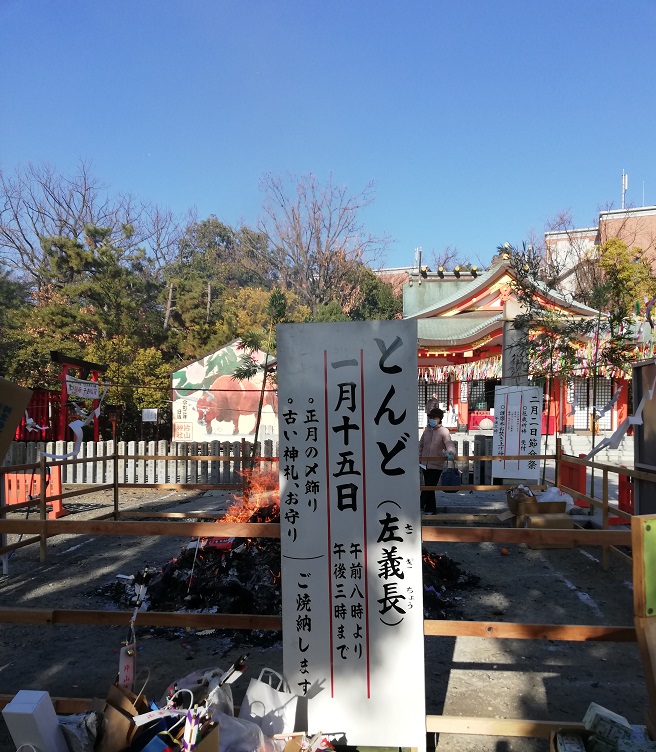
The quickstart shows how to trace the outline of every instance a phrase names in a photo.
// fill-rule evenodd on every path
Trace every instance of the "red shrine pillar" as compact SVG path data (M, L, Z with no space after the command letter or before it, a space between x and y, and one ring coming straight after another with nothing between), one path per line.
M614 414L611 420L611 427L614 431L628 416L628 401L629 383L627 379L622 381L613 379L611 393L615 394L617 390L621 389L617 402L613 410Z
M69 368L68 364L62 364L62 369L59 375L59 378L61 382L58 433L56 440L66 441L67 438L66 434L68 423L68 411L66 405L68 399L66 383L66 375L68 374Z

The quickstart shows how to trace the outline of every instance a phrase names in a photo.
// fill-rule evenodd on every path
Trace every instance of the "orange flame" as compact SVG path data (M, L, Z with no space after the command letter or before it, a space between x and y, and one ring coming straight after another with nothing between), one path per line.
M242 474L246 482L246 492L243 494L233 493L233 502L220 521L234 523L250 521L255 518L263 522L272 520L279 516L279 495L278 474L271 469L263 470L258 468L250 471L246 471Z

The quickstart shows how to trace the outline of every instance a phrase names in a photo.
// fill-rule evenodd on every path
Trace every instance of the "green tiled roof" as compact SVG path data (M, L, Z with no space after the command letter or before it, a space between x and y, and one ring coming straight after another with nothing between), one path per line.
M479 317L467 317L463 316L453 317L441 317L421 319L417 319L419 344L424 344L448 346L455 346L481 335L487 328L498 328L504 316L500 313L491 316Z
M502 276L508 270L512 276L508 263L503 262L484 272L480 272L476 278L452 279L447 280L431 278L420 285L416 283L411 286L407 283L403 289L403 318L419 318L432 315L435 309L448 309L460 300L474 295ZM598 314L596 310L547 288L544 284L538 282L537 287L545 297L562 308L592 317Z
M480 273L477 277L460 280L431 280L420 285L415 283L412 287L404 284L403 293L403 310L405 319L416 316L432 311L435 307L454 303L464 296L468 296L472 291L485 286L492 272L496 271L496 268Z

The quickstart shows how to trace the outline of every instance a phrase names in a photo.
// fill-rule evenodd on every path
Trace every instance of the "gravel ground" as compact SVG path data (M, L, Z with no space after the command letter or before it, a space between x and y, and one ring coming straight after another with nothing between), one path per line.
M546 720L580 721L591 700L626 716L633 723L641 723L647 699L643 672L636 643L564 642L497 639L425 637L427 714ZM613 555L609 571L601 570L600 549L588 548L533 550L522 544L506 546L507 556L497 544L427 543L430 552L447 554L469 574L479 578L477 586L451 592L456 608L449 618L483 621L629 626L634 622L630 563ZM0 602L3 607L114 609L102 592L120 574L133 574L147 566L160 567L179 553L189 539L61 536L48 540L48 561L40 564L37 545L20 549L9 559L9 575L0 577ZM120 644L126 628L82 626L37 626L4 624L0 626L0 694L12 694L21 689L47 689L52 696L101 697L116 676ZM239 633L240 641L214 635L200 636L190 631L152 633L144 628L138 636L138 665L150 671L146 694L157 699L171 681L200 668L229 665L241 652L250 652L248 676L257 675L262 665L282 670L281 644L274 636L267 646L249 643L248 633ZM222 510L227 498L217 492L204 493L137 490L121 493L121 508L147 508L160 511ZM439 750L514 750L518 752L540 752L549 748L545 740L442 735L437 740ZM438 506L449 511L489 512L504 509L504 494L461 494L439 495ZM76 520L93 517L110 508L110 495L100 492L68 504ZM0 723L0 750L14 749L5 726ZM247 684L246 678L234 685L237 704Z

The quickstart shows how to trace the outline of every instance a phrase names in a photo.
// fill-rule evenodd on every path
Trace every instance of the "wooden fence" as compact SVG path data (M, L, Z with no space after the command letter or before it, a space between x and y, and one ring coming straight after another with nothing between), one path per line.
M631 531L624 529L527 529L504 527L442 527L438 515L430 519L439 524L422 527L422 539L427 542L446 541L466 543L485 543L570 544L586 546L634 546L633 569L636 626L599 626L424 620L425 635L575 641L639 641L647 680L650 718L656 719L656 623L653 602L656 597L656 577L645 568L645 552L654 560L656 549L644 532L656 527L656 519L636 517L631 520ZM39 505L39 519L5 519L6 506L0 512L0 534L33 534L32 538L17 545L40 541L41 557L46 558L48 537L61 534L133 536L217 537L216 515L206 513L184 513L192 522L176 522L165 512L148 512L148 521L129 521L136 514L120 510L120 488L134 486L117 480L128 476L127 464L131 462L211 462L203 455L180 460L178 455L153 457L117 454L104 458L115 467L113 483L60 494L62 499L111 487L114 494L114 510L104 517L85 521L47 519L47 506L54 498L47 495L45 482L41 485L39 499L27 503ZM547 737L562 726L575 727L582 725L555 720L543 721L522 719L468 718L430 714L426 719L427 732L503 736ZM258 616L235 614L146 612L137 613L135 626L151 626L280 630L282 626L279 615ZM0 622L20 624L53 624L128 625L134 613L127 611L5 608L0 610ZM227 537L280 537L280 525L272 523L221 523L221 535ZM601 500L589 496L589 503L608 505L608 473L619 472L629 477L637 473L562 455L558 447L557 454L530 458L556 461L556 478L559 478L558 462L577 461L599 469L603 476ZM64 713L78 712L88 707L88 701L61 697L56 703L58 711ZM43 457L37 465L1 468L0 473L31 469L45 477L46 465ZM96 462L96 458L52 462L53 466ZM238 459L228 456L212 461L245 465L244 454ZM499 486L467 484L461 490L490 490ZM485 463L497 457L479 455L475 459ZM177 488L200 488L200 485L176 484ZM4 546L0 554L5 554L13 546ZM11 699L0 695L0 705ZM266 457L267 463L275 461L276 457Z
M118 482L136 485L173 484L241 483L242 458L253 456L253 444L243 439L235 442L192 442L144 441L117 442L115 453L113 441L83 442L75 460L86 460L82 462L67 462L61 466L61 481L65 485L113 484L115 470L112 458L117 454L125 458L119 469ZM61 456L73 451L74 443L63 442L13 442L3 464L5 468L38 463L44 454ZM478 484L491 482L491 463L476 459L470 452L491 456L492 448L492 436L462 441L461 469L472 473L473 481ZM258 442L256 454L264 461L269 461L278 455L278 442L270 439ZM53 466L54 460L47 459L48 466ZM459 440L455 438L454 442L459 448Z
M183 443L163 441L142 441L118 442L115 450L113 441L83 442L76 458L85 462L68 462L62 465L61 475L62 483L66 485L113 484L115 468L112 459L116 453L125 458L119 469L118 482L136 485L168 484L225 483L241 483L239 475L243 458L252 456L252 443L243 440L235 442L221 442ZM13 442L4 463L5 467L38 463L44 454L62 456L73 451L75 445L71 442ZM273 458L277 452L277 443L266 439L261 445L258 441L258 454L264 458ZM52 467L57 461L47 458L47 464Z

